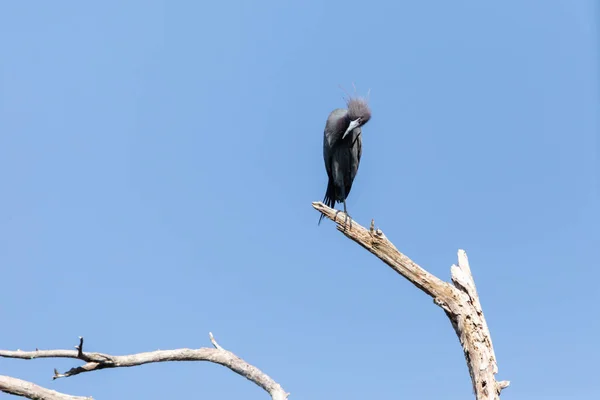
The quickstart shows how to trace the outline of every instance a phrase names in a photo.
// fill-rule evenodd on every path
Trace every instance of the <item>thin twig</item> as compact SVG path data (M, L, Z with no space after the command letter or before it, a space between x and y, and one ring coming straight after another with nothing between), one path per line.
M210 340L214 347L219 350L224 350L216 341L216 340L213 335L212 332L209 332L209 334Z

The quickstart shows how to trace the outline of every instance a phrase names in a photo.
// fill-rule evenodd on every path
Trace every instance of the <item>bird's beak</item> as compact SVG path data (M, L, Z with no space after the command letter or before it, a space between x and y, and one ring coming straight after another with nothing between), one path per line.
M349 126L343 135L342 138L343 139L351 132L360 125L360 118L357 118L357 119L350 122Z

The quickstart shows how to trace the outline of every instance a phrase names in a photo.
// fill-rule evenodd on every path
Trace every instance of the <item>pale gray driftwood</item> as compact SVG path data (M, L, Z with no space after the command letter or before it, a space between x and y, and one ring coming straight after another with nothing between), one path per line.
M441 307L449 318L463 348L471 378L475 395L477 400L498 400L501 390L509 386L509 381L496 381L495 376L498 369L490 333L481 306L465 250L458 250L458 265L451 265L452 285L431 274L403 254L388 240L380 229L375 229L373 219L369 230L354 222L345 224L345 214L331 208L320 202L312 202L313 207L337 224L337 229L350 239L358 243L416 286L434 299L434 303Z
M0 391L6 393L31 399L42 400L91 400L91 397L72 396L57 392L37 385L33 383L12 377L6 376L0 376Z
M83 337L79 338L79 345L75 346L76 350L53 350L17 351L0 350L0 357L23 359L28 360L38 358L71 358L85 361L84 365L72 368L64 373L59 373L55 368L53 379L68 377L84 373L108 368L131 367L152 363L171 361L207 361L222 365L251 381L265 390L271 396L272 400L286 400L289 394L285 392L281 386L265 373L219 345L210 332L210 340L215 348L163 350L119 356L100 353L83 351ZM0 390L9 393L16 394L33 399L84 399L80 397L69 396L45 389L29 383L28 391L21 391L17 393L0 386ZM53 392L57 397L44 397Z

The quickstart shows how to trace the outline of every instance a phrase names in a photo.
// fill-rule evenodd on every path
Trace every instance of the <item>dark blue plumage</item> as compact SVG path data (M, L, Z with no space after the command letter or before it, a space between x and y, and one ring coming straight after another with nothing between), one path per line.
M324 132L323 149L323 155L328 178L328 184L323 202L329 207L334 208L336 202L344 204L344 212L348 218L345 200L348 196L357 173L362 153L362 127L371 119L371 112L366 100L359 98L350 98L347 103L348 109L336 109L331 112L327 120ZM320 215L319 224L324 216Z

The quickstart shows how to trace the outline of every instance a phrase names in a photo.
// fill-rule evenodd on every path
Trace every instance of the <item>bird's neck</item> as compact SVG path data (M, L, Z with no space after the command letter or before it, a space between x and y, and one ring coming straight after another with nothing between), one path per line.
M337 131L339 135L339 137L340 141L342 137L344 133L345 133L349 126L351 121L348 115L346 114L342 119L341 117L338 123L340 123L339 124L336 130ZM352 135L351 131L346 137L344 140L348 139L348 137Z

